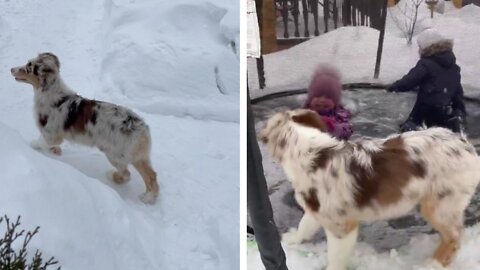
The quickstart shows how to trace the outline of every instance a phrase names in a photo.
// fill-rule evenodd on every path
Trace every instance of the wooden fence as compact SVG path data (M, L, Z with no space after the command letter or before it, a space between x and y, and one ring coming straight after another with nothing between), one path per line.
M366 26L374 28L380 31L380 34L377 49L377 53L374 77L378 78L379 74L385 28L385 24L387 9L387 0L343 0L340 9L339 6L340 0L275 0L277 11L281 14L283 27L283 38L277 38L277 43L289 44L293 45L311 38L320 35L319 16L319 7L323 7L323 12L322 16L324 29L323 32L327 32L330 30L329 26L333 24L333 29L343 26ZM263 56L257 60L257 69L260 88L263 89L266 85L266 80L264 74L264 69ZM304 31L300 31L300 26L299 17L302 10ZM313 20L313 26L311 30L309 20ZM293 27L293 38L291 31ZM313 32L313 36L309 33Z
M342 26L368 26L379 30L383 27L382 23L383 1L361 0L320 0L275 0L277 10L277 14L281 16L278 29L282 29L282 33L277 33L277 42L280 44L291 44L293 45L324 33ZM322 14L318 14L320 10L323 10Z

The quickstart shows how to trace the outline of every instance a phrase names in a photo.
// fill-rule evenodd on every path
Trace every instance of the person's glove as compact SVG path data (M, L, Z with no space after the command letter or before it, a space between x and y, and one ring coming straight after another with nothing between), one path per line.
M419 126L414 122L412 118L408 118L404 123L400 124L400 132L403 133L405 132L418 130Z
M392 92L396 92L396 90L394 84L389 84L391 85L386 85L386 91L390 93Z
M458 115L455 115L449 119L447 121L447 126L454 132L460 133L461 132L465 132L466 128L465 126L466 124L466 119L464 114L462 113Z

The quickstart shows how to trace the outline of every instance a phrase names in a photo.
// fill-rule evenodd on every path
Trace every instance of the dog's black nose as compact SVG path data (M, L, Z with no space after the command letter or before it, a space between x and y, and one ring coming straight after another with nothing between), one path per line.
M15 72L14 71L14 68L11 68L11 73Z

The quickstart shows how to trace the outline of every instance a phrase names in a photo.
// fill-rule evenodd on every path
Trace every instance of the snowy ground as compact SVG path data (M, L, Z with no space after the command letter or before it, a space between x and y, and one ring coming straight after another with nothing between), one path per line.
M361 242L357 244L353 255L349 264L348 270L433 270L433 268L426 266L425 262L433 252L439 240L438 235L417 235L409 240L408 244L398 249L393 249L387 252L378 253L370 246ZM306 244L294 246L284 246L287 258L287 265L289 269L314 270L324 269L326 265L326 242L316 244ZM461 248L456 259L448 269L453 270L480 270L480 259L478 255L478 248L480 245L480 225L475 226L467 229L463 239ZM263 269L257 247L255 242L249 240L248 247L248 269Z
M22 1L0 0L0 106L2 113L0 120L0 168L2 172L0 194L0 213L15 217L21 214L24 228L42 227L30 245L31 251L39 247L46 257L55 256L65 270L76 269L238 269L239 253L238 233L239 229L239 77L239 14L238 1L228 0L211 2L190 0L174 1L97 0L67 1ZM156 205L146 206L137 199L144 187L140 176L134 171L131 182L120 186L114 184L105 177L111 166L98 150L65 143L62 157L55 157L32 150L28 144L38 136L32 115L33 95L31 86L15 82L9 72L11 67L25 64L28 59L43 51L50 51L60 56L61 73L67 84L84 96L117 103L130 107L142 116L150 126L153 140L152 163L157 172L160 185L160 198Z
M356 82L375 82L372 78L374 69L378 31L363 27L345 27L328 33L286 50L264 56L267 87L262 90L258 89L254 60L249 63L249 82L252 98L259 97L272 93L295 89L304 89L307 85L314 67L321 62L332 62L340 68L345 83ZM432 252L438 237L415 211L403 218L362 225L358 246L350 269L424 269L420 265ZM459 65L462 67L462 81L467 96L480 97L480 80L477 73L480 68L480 54L474 49L480 40L480 8L476 6L467 6L460 10L455 9L447 1L444 15L436 14L434 20L429 19L428 9L422 8L419 24L419 31L428 27L436 27L455 39L455 51ZM380 90L361 90L355 91L344 91L346 103L355 107L356 114L353 120L355 132L353 138L361 136L382 137L397 131L399 125L408 115L413 105L414 93L393 94ZM261 146L265 171L276 224L282 233L297 225L303 213L293 201L292 188L279 166L275 164ZM376 82L391 83L409 70L418 61L418 52L415 40L413 46L407 46L400 30L398 30L392 17L398 11L390 10L387 25L380 77ZM478 254L480 243L480 189L466 211L466 224L473 227L468 228L460 255L450 269L480 269L480 260ZM311 243L286 248L288 266L292 269L322 269L326 262L324 235L321 231ZM253 106L257 129L261 128L265 119L275 111L301 107L305 98L304 94L261 102ZM476 123L480 123L480 108L477 104L467 102L469 137L480 151L480 127ZM248 269L263 269L258 255L258 251L254 242L249 242L248 255Z

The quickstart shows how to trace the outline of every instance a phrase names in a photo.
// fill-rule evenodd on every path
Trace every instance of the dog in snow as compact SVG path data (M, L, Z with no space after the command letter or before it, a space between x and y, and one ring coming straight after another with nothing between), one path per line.
M303 109L277 113L268 120L259 137L275 160L279 162L293 186L296 200L305 211L297 229L292 229L283 235L282 240L288 244L297 244L309 239L323 226L327 235L328 261L327 270L345 270L357 239L359 222L389 219L404 215L419 205L423 217L440 233L441 241L429 263L439 266L446 266L451 263L460 246L464 220L464 210L468 205L480 180L480 161L473 146L462 136L443 128L434 128L394 135L384 139L362 140L354 142L340 141L328 135L326 126L315 112Z
M150 158L151 140L149 128L142 118L129 109L110 103L87 99L78 95L65 84L59 74L60 64L59 59L53 53L41 53L36 58L29 60L26 65L12 68L11 73L17 81L31 84L34 89L34 111L37 125L41 134L39 141L33 143L33 147L49 149L53 154L61 155L60 145L64 139L81 144L98 147L106 156L109 161L116 169L111 175L114 182L119 184L128 181L131 176L127 165L132 164L142 176L146 186L146 192L141 196L141 200L146 203L153 203L158 196L159 190L155 172L151 166Z

